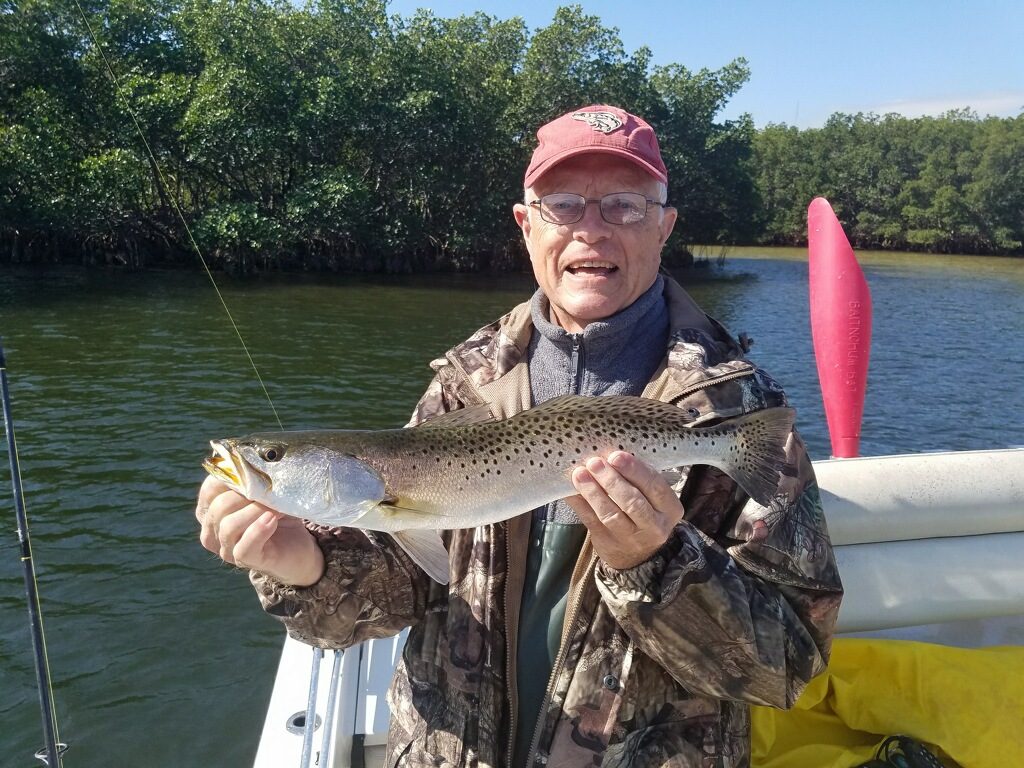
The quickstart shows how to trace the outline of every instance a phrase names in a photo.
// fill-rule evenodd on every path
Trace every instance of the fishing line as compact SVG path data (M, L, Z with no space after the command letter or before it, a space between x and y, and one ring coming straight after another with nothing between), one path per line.
M3 346L0 340L0 393L7 444L25 587L30 619L30 630L33 646L45 745L35 756L51 768L62 768L61 754L68 748L60 740L55 709L53 702L52 677L49 666L37 579L35 571L21 479L20 464L12 417Z
M110 63L98 41L79 1L74 0L95 48L102 58L105 68L118 96L132 120L156 172L158 183L163 187L167 199L180 219L188 238L208 277L257 378L281 431L284 431L283 424L262 377L208 265L197 243L178 203L173 195L139 122L111 67Z

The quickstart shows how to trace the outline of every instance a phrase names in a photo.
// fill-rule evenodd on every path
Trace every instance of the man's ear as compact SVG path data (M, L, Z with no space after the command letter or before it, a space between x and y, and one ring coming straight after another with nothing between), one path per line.
M676 207L663 207L663 217L659 224L661 245L664 246L673 230L677 220L678 212Z
M521 230L525 238L529 238L531 225L529 214L529 207L522 203L518 203L513 206L513 215L517 225Z

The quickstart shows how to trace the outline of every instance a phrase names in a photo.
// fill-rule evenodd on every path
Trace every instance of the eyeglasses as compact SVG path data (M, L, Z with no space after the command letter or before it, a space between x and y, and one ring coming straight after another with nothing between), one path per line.
M636 223L644 219L651 204L663 207L668 204L652 200L639 193L629 192L609 193L598 199L590 199L578 194L568 193L556 193L545 195L536 200L529 202L530 206L538 209L541 217L544 221L558 225L566 225L576 223L583 218L587 204L598 203L603 220L614 225L624 225Z

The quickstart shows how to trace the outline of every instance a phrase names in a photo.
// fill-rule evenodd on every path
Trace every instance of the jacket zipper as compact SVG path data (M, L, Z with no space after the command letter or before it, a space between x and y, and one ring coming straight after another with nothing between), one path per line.
M565 630L564 632L534 728L529 751L524 766L529 768L533 763L538 746L541 728L553 691L554 683L567 654ZM510 710L510 725L506 764L511 767L518 726L518 704L516 672L514 655L517 649L507 647L506 672ZM574 394L579 394L582 386L584 352L581 334L572 334L571 364ZM753 375L754 371L752 367L749 369L726 374L691 385L669 401L674 404L687 396L722 382ZM576 592L567 609L566 632L574 624L581 602L586 579L582 579L577 585ZM511 563L511 540L506 538L506 561ZM505 589L505 613L507 621L509 613L508 588ZM588 573L592 570L597 558L594 553L588 566Z
M553 691L554 685L567 654L566 634L575 622L586 583L585 579L581 579L567 608L566 619L563 625L563 632L558 651L538 713L524 767L529 768L534 761L541 730ZM573 394L581 394L585 359L582 334L572 334L571 365ZM591 571L597 556L593 554L587 568L587 573Z
M506 623L506 681L510 710L510 723L506 765L511 768L516 737L518 714L517 678L512 676L516 673L514 656L517 652L518 640L515 649L508 640L512 634L511 629L508 625L509 611L508 578L506 569L506 586L504 592L504 604ZM511 563L512 554L510 537L506 530L506 563ZM514 633L518 635L518 626Z
M754 368L752 368L726 374L699 382L685 389L678 394L673 396L669 402L674 405L686 397L694 393L730 380L751 376L754 374Z
M525 765L529 766L535 753L541 725L544 719L544 713L550 701L554 684L560 665L564 663L565 649L565 638L564 632L536 721ZM582 334L570 334L572 342L570 362L573 394L579 394L582 388L585 354ZM516 733L518 726L517 706L512 706L511 736L509 744L507 765L512 765ZM572 612L566 611L570 621L563 626L570 627L575 620L583 590L582 583L577 586L577 592L569 606ZM510 685L510 702L517 704L517 697L513 691L517 685ZM507 542L507 557L512 557ZM508 615L507 602L508 597L506 592L506 616ZM509 681L513 680L509 673ZM594 556L590 564L593 565Z
M570 631L576 620L586 583L586 579L580 579L567 611L567 618L559 649L538 714L524 768L532 768L538 746L541 730L553 691L554 684L567 655L566 633ZM727 374L692 385L673 398L674 403L694 393L723 382L752 375L754 368ZM580 393L583 366L580 364L583 356L582 341L580 335L574 335L571 362L573 370L575 393ZM512 740L509 747L508 766L512 764L515 733L517 726L516 718L512 717ZM598 556L593 554L587 569L588 573L592 571Z
M580 394L582 389L585 354L582 341L583 339L582 334L571 334L572 341L571 358L571 364L573 383L573 394Z
M568 608L558 654L554 663L540 708L526 759L524 763L524 768L530 768L534 762L541 731L541 725L544 721L553 691L554 684L565 661L567 654L567 636L575 623L587 582L587 578L582 578L576 586L576 590ZM593 571L597 558L597 554L592 554L586 569L588 575Z

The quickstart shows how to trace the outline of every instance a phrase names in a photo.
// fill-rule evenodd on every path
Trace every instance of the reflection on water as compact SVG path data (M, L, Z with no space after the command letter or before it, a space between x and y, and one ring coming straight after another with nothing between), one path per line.
M147 766L250 765L281 639L277 623L262 615L245 579L198 547L191 510L207 439L274 426L272 414L205 275L160 271L136 275L70 269L32 270L0 270L0 331L6 344L18 435L63 735L78 765L137 764L141 754ZM430 378L429 360L531 294L534 284L529 275L441 276L392 278L278 276L220 283L286 427L401 425ZM1024 396L1021 380L1024 360L1024 262L1007 259L865 255L865 269L875 298L874 342L863 438L864 453L983 448L1021 442ZM682 277L698 301L735 333L746 332L756 340L751 355L786 385L813 455L823 459L828 448L808 329L806 267L802 258L767 258L735 249L722 269L698 270ZM27 764L39 743L38 715L15 535L0 536L0 672L5 695L0 703L0 725L8 752Z

